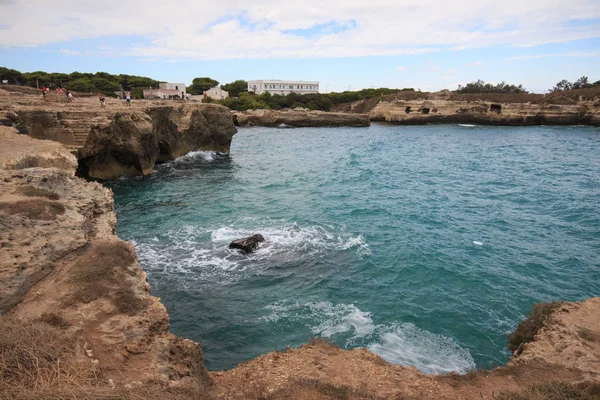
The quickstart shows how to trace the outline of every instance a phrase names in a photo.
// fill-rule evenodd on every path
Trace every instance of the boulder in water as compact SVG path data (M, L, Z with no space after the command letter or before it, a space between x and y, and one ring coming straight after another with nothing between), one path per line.
M254 251L258 246L258 244L265 241L264 237L260 234L255 234L255 235L244 238L234 240L230 243L229 248L239 249L246 253L250 253Z

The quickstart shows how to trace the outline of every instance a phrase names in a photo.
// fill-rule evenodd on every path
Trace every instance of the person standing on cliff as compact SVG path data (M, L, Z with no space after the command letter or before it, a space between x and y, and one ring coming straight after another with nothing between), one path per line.
M105 103L106 99L102 93L99 93L98 96L101 106L101 108L105 108Z
M126 92L126 105L129 107L131 107L131 96L130 92Z
M41 90L42 94L42 95L45 99L46 95L46 88L44 85Z

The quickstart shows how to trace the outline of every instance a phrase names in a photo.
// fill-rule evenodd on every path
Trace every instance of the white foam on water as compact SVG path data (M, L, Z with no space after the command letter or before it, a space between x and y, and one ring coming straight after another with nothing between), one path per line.
M468 350L463 349L450 339L418 328L412 324L405 323L391 326L383 331L378 342L368 346L369 350L391 363L414 366L424 372L438 374L453 372L464 373L475 368L475 363Z
M473 241L472 243L477 246L483 246L483 243L480 241Z
M303 257L314 257L326 251L345 250L355 251L360 257L371 252L361 235L356 236L329 226L300 226L296 223L278 226L270 226L263 221L248 219L237 221L235 225L216 228L188 225L164 232L160 241L157 237L135 241L141 264L148 270L160 272L180 281L196 281L207 280L224 284L244 279L246 275L239 273L245 271L255 273L270 267L269 259L274 256L278 257L277 262L297 260ZM242 254L237 250L228 248L230 242L235 239L252 235L260 232L266 239L253 254ZM257 226L257 229L235 227L239 225Z
M363 312L352 304L339 304L335 306L328 302L320 302L316 303L310 303L309 306L316 320L322 321L316 325L311 327L313 334L325 337L331 337L337 334L347 332L353 333L353 338L359 338L367 336L371 334L375 328L369 312Z
M464 127L470 127L468 128L476 127L476 125L470 124L458 124L459 126Z
M370 254L370 250L362 235L355 236L342 232L334 232L333 227L309 226L301 227L295 224L270 227L260 227L255 229L226 227L219 228L211 232L211 239L214 244L224 246L229 244L232 240L253 235L259 233L264 236L265 242L260 244L258 249L248 257L259 259L278 254L285 253L295 257L300 253L312 255L325 250L346 250L356 248L358 255Z
M258 322L275 323L283 319L290 321L300 322L308 326L315 336L333 338L337 335L343 334L347 337L345 345L349 347L361 346L366 347L374 353L395 364L414 366L423 372L438 374L452 372L465 373L475 367L475 363L468 350L462 348L451 339L419 328L409 323L394 323L382 325L374 324L371 313L361 310L353 304L333 304L329 302L312 302L302 305L288 300L275 303L264 308L270 313L263 317L259 318Z

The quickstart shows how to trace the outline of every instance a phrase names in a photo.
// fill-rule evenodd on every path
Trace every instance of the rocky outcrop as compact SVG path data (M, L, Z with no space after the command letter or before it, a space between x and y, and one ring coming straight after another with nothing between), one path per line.
M202 350L199 344L170 335L168 315L161 302L150 294L145 272L141 268L132 245L119 239L114 233L116 222L111 191L94 182L87 182L67 172L52 168L30 168L19 170L0 170L0 247L0 313L7 313L19 320L34 321L43 316L49 316L69 328L68 336L81 343L81 355L93 361L102 373L102 381L117 385L130 385L136 382L159 382L166 385L193 385L206 388L212 384L203 362Z
M238 126L275 126L286 125L292 127L316 127L339 126L362 127L370 125L369 115L365 114L334 113L330 112L299 110L250 110L239 112L233 112L234 120Z
M211 104L200 104L194 105L189 105L153 107L148 109L147 113L152 120L153 132L157 139L159 148L158 157L159 162L169 161L193 151L199 150L223 152L229 152L232 136L237 132L227 108Z
M174 159L195 150L229 152L231 140L236 131L231 116L225 107L209 104L183 104L176 106L164 106L148 108L145 112L136 111L116 113L108 124L98 125L92 128L85 144L77 153L79 161L78 175L96 179L107 179L116 178L125 174L137 174L146 175L151 174L156 162L163 162Z
M248 237L234 240L230 243L229 248L234 249L238 249L246 253L250 253L257 249L259 244L265 241L264 237L260 234L255 234L255 235Z
M370 112L370 118L374 121L383 121L396 124L456 123L491 125L575 125L579 124L588 125L600 125L600 107L591 104L563 105L520 103L497 103L482 101L466 102L446 100L438 100L412 101L396 100L394 101L380 101Z
M65 147L58 143L53 141L32 139L30 136L19 134L16 129L4 126L0 126L0 160L0 169L20 169L34 167L53 167L73 173L77 166L77 160Z
M70 109L64 110L60 109L56 110L42 104L37 105L32 105L26 108L6 111L0 114L0 125L11 126L15 128L22 134L26 134L34 138L56 141L73 150L83 146L91 129L98 124L109 124L111 115L107 112L102 110L85 109L87 110Z

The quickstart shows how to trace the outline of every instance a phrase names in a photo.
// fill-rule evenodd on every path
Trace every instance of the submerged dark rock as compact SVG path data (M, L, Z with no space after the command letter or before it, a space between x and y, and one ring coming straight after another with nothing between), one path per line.
M256 234L249 237L237 239L230 243L229 248L239 249L246 253L250 253L254 251L258 246L258 244L265 241L264 237L260 234Z

